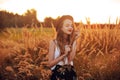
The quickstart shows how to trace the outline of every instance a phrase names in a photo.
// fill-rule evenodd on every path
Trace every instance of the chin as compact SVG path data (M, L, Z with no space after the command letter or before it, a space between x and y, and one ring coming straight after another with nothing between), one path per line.
M73 33L68 33L66 34L71 35Z

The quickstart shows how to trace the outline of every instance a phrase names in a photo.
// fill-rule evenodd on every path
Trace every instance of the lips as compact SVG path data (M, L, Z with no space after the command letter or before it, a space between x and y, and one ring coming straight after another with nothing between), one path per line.
M70 32L72 32L72 30L67 30Z

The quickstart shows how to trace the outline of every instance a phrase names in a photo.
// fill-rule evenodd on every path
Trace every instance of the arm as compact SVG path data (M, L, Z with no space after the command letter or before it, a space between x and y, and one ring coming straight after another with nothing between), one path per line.
M55 59L54 60L55 48L56 47L54 41L52 41L54 40L50 41L49 47L48 60L48 65L49 67L53 67L55 65L60 61L66 56L67 56L67 53L64 54L60 56Z

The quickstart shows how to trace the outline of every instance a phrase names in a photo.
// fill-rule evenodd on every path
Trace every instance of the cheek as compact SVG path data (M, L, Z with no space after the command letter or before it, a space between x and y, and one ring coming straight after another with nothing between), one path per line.
M64 27L62 27L61 30L64 31L67 29Z
M65 33L68 31L66 28L61 28L61 30L64 34Z

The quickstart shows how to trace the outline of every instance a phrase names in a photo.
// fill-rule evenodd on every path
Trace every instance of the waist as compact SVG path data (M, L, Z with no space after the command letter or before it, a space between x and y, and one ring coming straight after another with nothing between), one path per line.
M74 66L69 64L65 64L67 65L56 65L54 69L51 71L55 71L64 70L69 70L67 69L72 70L74 69Z
M69 65L73 66L73 61L70 62L70 64L66 63L65 63L62 61L60 61L60 62L56 64L56 65L51 68L52 71L58 64L60 66Z

